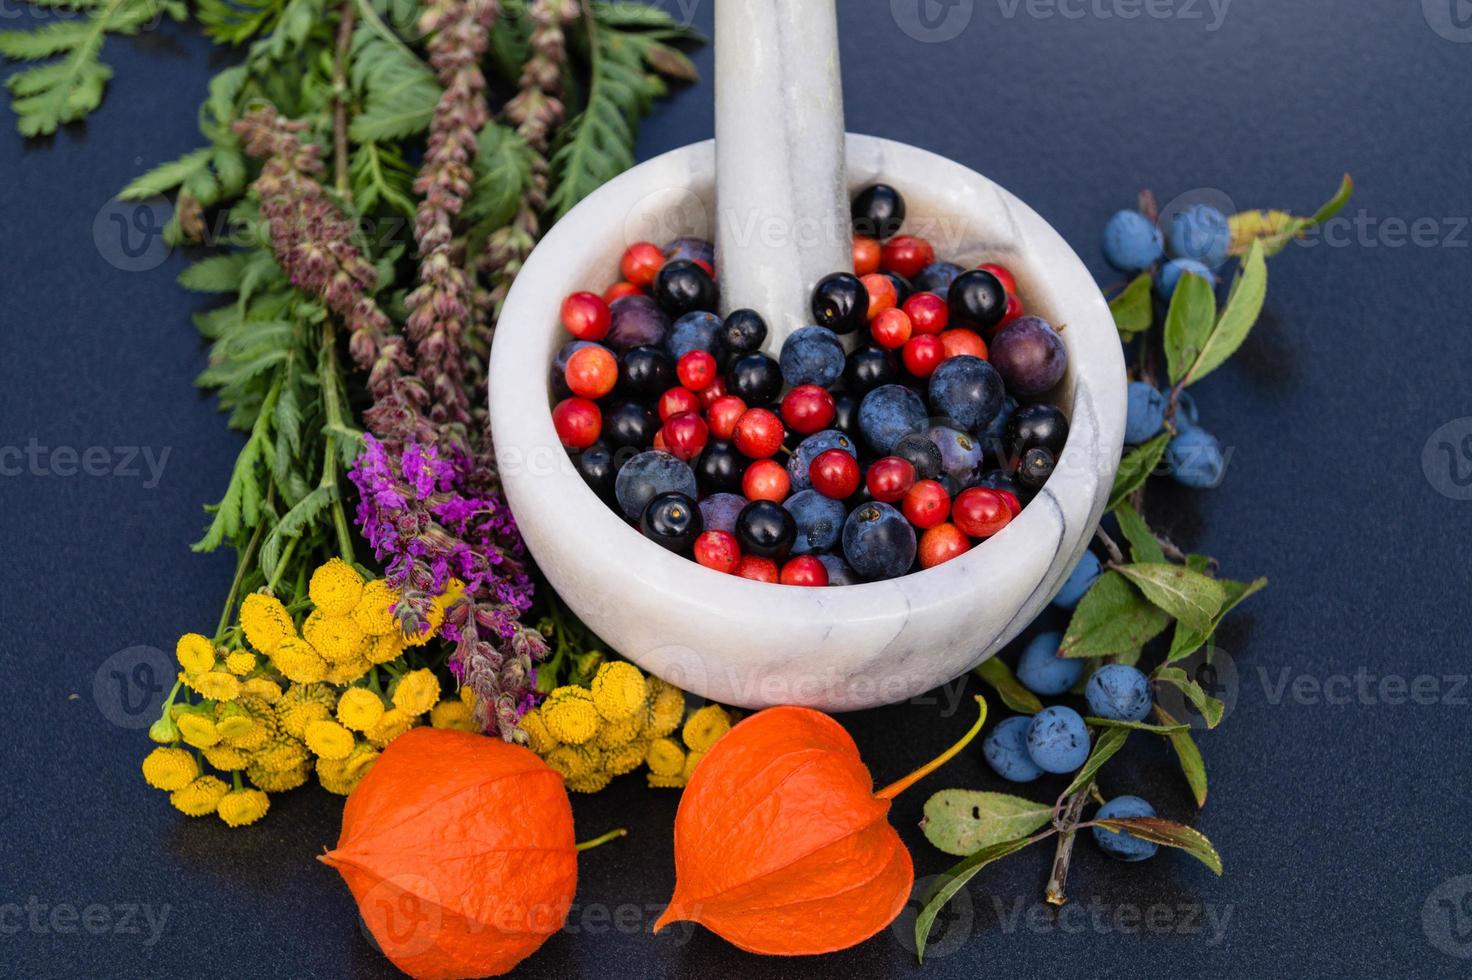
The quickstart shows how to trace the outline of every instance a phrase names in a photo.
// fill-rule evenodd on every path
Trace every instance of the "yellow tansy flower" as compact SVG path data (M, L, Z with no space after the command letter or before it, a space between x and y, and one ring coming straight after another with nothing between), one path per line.
M609 774L601 769L585 776L565 780L565 786L570 791L590 794L598 792L607 786L610 780Z
M616 748L627 744L633 741L638 737L641 725L637 718L628 718L617 721L604 720L600 725L593 739L594 743L603 748Z
M593 774L602 767L602 754L587 746L562 745L550 752L545 759L547 765L560 773L567 780L579 779Z
M213 767L223 771L234 771L246 769L250 761L249 753L241 749L226 745L217 745L203 750L204 759Z
M691 751L687 755L681 775L687 782L692 776L696 767L700 761L707 753L703 751Z
M297 738L303 738L308 725L312 722L330 717L336 706L336 698L331 689L321 684L293 685L286 693L276 707L276 714L286 733Z
M296 768L310 761L309 754L303 743L293 738L285 737L276 740L254 754L252 761L252 765L266 771L279 773Z
M299 638L293 637L285 640L270 654L272 663L288 679L297 683L308 684L319 682L325 678L328 667L326 662L313 646Z
M163 744L171 744L180 740L180 733L173 717L169 713L165 713L150 726L148 733L150 739L155 742Z
M362 597L364 585L362 577L349 565L339 558L333 558L315 570L311 577L308 589L309 597L318 610L329 616L348 616Z
M306 741L308 746L318 757L330 759L344 759L350 754L355 744L355 738L349 730L336 722L328 720L319 720L308 724L306 731Z
M627 662L618 661L602 664L591 683L591 691L594 702L599 712L604 718L614 721L622 720L633 716L644 704L647 692L644 675L633 665Z
M379 756L379 752L364 743L359 743L348 757L342 760L319 759L316 765L317 774L322 786L330 792L341 795L348 795L368 771Z
M270 678L262 677L248 678L242 682L242 695L258 698L268 704L274 704L280 697L282 692L279 684Z
M417 669L406 674L397 681L392 697L395 706L411 715L418 716L430 710L438 699L440 692L439 682L431 670L425 669Z
M541 708L541 715L549 732L560 741L572 744L580 744L586 742L594 736L601 720L590 692L580 687L569 685L556 688L551 692Z
M388 663L400 657L406 648L406 644L403 636L396 631L386 635L369 637L364 653L370 664L376 665Z
M646 773L647 783L651 788L683 788L686 784L686 779L682 774L668 775L659 774L652 772Z
M338 701L337 708L337 719L343 726L354 731L365 732L379 720L385 711L385 706L379 695L366 688L352 687L343 692Z
M266 769L253 762L246 770L247 778L256 786L268 792L282 792L297 788L306 782L312 770L312 766L308 763L277 772Z
M329 683L336 685L349 685L363 677L372 666L363 656L358 656L344 662L330 665L326 678Z
M319 655L330 663L343 663L352 660L366 649L367 636L349 615L327 615L320 609L310 614L303 623L302 632L303 638L316 650Z
M212 718L196 712L192 712L181 715L177 722L182 738L187 744L200 748L206 748L214 745L219 741L220 737L216 724Z
M174 747L161 747L153 750L144 759L141 767L146 782L150 787L172 792L188 786L201 773L194 753L185 749Z
M258 789L242 789L231 790L221 798L217 806L217 813L226 824L232 827L244 826L255 822L265 815L269 808L269 800L267 794Z
M206 775L198 777L185 786L171 793L170 802L177 809L189 816L206 816L215 812L218 802L229 790L227 784L215 776Z
M186 674L197 674L212 669L216 659L215 647L209 639L198 633L187 633L180 637L176 645L176 657Z
M268 655L273 654L283 641L296 636L296 628L291 617L279 599L266 593L256 592L245 597L241 606L239 620L247 640L256 650Z
M668 736L678 728L684 716L685 708L684 694L680 689L655 678L650 679L651 696L647 705L642 734L649 737L659 738Z
M378 721L365 733L368 740L381 749L414 726L416 718L396 706L385 711Z
M437 729L446 729L473 732L475 728L469 708L459 699L445 699L437 703L430 711L430 725Z
M616 776L631 772L644 762L648 749L648 743L640 739L603 751L603 768L610 776Z
M651 741L645 758L652 774L663 776L676 776L682 772L685 762L685 752L671 738L659 738Z
M683 741L692 751L707 752L731 727L730 718L721 706L712 704L699 709L692 714L682 730Z
M399 593L382 578L367 582L363 587L360 598L350 613L354 621L365 634L377 637L399 633L399 622L393 613L393 606L399 601Z
M232 701L240 695L241 691L239 679L233 675L223 671L210 670L186 677L186 684L209 700L222 701Z
M541 713L541 709L537 708L528 712L520 718L519 726L528 737L528 745L531 750L540 756L545 756L560 744L559 740L554 737L548 729ZM463 692L469 688L462 688Z
M232 674L241 677L249 674L257 667L257 659L255 655L247 651L237 650L227 654L225 661L226 670Z

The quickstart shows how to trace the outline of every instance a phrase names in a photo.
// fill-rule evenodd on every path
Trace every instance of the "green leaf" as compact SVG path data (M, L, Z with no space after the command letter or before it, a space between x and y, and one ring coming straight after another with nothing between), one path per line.
M1224 590L1219 582L1184 566L1158 562L1133 564L1119 567L1118 571L1130 579L1151 602L1194 629L1208 630L1213 619L1220 610L1225 598Z
M1076 608L1065 632L1059 655L1074 658L1093 658L1137 653L1144 644L1164 630L1171 620L1166 612L1150 602L1122 575L1110 569L1101 575Z
M1125 340L1136 334L1147 330L1153 325L1152 276L1147 271L1129 283L1124 290L1109 303L1118 331Z
M1208 839L1198 831L1184 825L1163 819L1141 817L1137 818L1095 819L1093 823L1108 830L1125 831L1138 838L1166 846L1181 849L1199 860L1219 876L1223 873L1221 857Z
M1258 319L1265 301L1267 285L1267 269L1261 242L1254 242L1242 266L1219 319L1196 359L1186 373L1184 381L1188 385L1193 384L1221 365L1239 348Z
M1137 562L1161 562L1165 560L1162 547L1144 520L1128 501L1122 501L1114 508L1113 513L1122 533L1130 545L1132 558Z
M1118 728L1150 732L1163 735L1168 735L1183 731L1189 731L1189 725L1182 723L1167 725L1158 725L1137 721L1127 721L1089 716L1084 719L1088 725L1101 728Z
M1204 807L1207 797L1207 779L1203 758L1189 731L1189 726L1181 726L1184 730L1174 731L1167 736L1178 758L1182 770L1192 791L1198 807ZM1160 722L1164 725L1174 727L1180 724L1163 708L1156 703L1154 710Z
M301 536L312 523L326 512L333 499L332 488L319 485L293 506L267 534L260 548L260 567L268 578L273 575L280 560L283 547L288 540Z
M1204 689L1183 670L1176 667L1160 666L1151 675L1156 681L1170 684L1181 690L1206 723L1208 728L1215 728L1220 722L1225 711L1223 702L1207 694Z
M369 24L360 24L353 35L349 81L363 104L351 121L349 133L355 143L392 141L418 134L426 130L441 95L441 89L432 71L404 45L388 42Z
M192 291L211 293L231 292L239 289L243 274L254 258L251 252L238 252L232 254L208 257L194 262L181 273L178 280L181 286Z
M1070 796L1088 786L1098 772L1126 743L1131 732L1129 728L1120 727L1106 729L1097 736L1089 756L1067 788L1060 794L1060 798Z
M483 234L505 225L515 216L521 196L530 176L533 154L523 139L512 128L492 122L486 125L479 134L477 155L474 164L475 175L473 189L462 215L467 223L484 225Z
M1025 714L1034 714L1042 710L1043 705L1033 693L1022 686L1006 663L999 657L993 656L974 669L976 675L995 690L1002 701L1010 710Z
M1269 583L1265 576L1250 583L1227 580L1217 580L1223 589L1224 595L1222 605L1207 630L1194 629L1181 622L1177 623L1166 662L1170 663L1183 659L1196 651L1213 635L1226 615L1244 600L1262 589Z
M983 848L1029 835L1051 822L1053 806L1002 793L955 789L947 789L936 793L926 802L921 827L930 843L943 852L958 856L967 856Z
M1164 346L1166 354L1169 380L1173 384L1179 383L1199 356L1213 328L1216 318L1215 298L1212 285L1206 278L1190 273L1181 276L1171 302L1164 331Z
M1034 841L1030 838L1023 838L982 848L943 873L940 880L922 899L922 907L915 922L915 936L917 959L923 963L924 950L930 931L939 912L973 877L989 864L1021 850Z
M1121 460L1111 492L1108 509L1115 509L1140 487L1159 466L1170 439L1170 433L1162 433L1127 453Z
M1281 210L1260 210L1243 212L1232 216L1229 220L1232 238L1231 255L1246 254L1254 242L1261 242L1268 257L1278 254L1291 242L1313 228L1329 220L1340 212L1352 196L1355 184L1349 174L1345 174L1334 196L1308 218L1298 217Z

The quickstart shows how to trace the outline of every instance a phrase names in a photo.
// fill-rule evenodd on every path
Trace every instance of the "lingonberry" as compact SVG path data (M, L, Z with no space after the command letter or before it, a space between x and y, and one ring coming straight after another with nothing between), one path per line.
M695 560L703 566L727 574L734 572L741 559L739 545L734 535L728 532L716 530L706 530L696 539L693 550Z
M803 435L809 435L828 427L835 415L835 399L825 388L815 384L805 384L792 389L784 397L781 404L781 416L792 430Z
M711 405L728 394L724 378L718 374L705 388L698 392L703 407L708 411Z
M601 341L607 334L611 321L611 315L606 301L595 293L580 291L568 295L561 304L560 315L562 324L575 338L591 341Z
M984 263L977 266L981 270L989 272L999 280L1010 297L1018 292L1015 276L1007 267L996 263Z
M949 513L951 504L950 497L943 485L935 480L921 480L913 485L903 498L901 508L904 515L909 522L922 530L931 528L945 521Z
M554 407L552 415L555 429L562 444L569 449L582 450L592 445L598 438L601 432L602 421L601 412L596 403L588 399L574 396L563 400Z
M869 467L865 480L868 491L872 498L881 502L892 504L902 499L918 480L915 466L909 460L896 456L888 456L875 461Z
M850 497L859 487L861 475L857 460L848 452L842 449L831 449L819 454L810 464L809 477L813 488L828 497L841 500Z
M701 513L694 500L684 493L672 492L656 496L647 506L640 518L640 529L647 538L676 553L688 554L702 529Z
M949 324L949 308L944 299L935 293L921 292L909 297L904 303L902 308L911 321L914 334L927 335L940 334Z
M775 455L781 447L785 432L780 418L770 410L762 408L750 408L736 422L733 434L735 445L744 455L754 459L766 458Z
M659 270L665 261L663 251L655 244L648 242L635 242L625 251L620 262L620 270L625 280L642 289L647 288L653 283Z
M868 294L866 318L871 320L883 310L896 308L897 291L893 283L884 275L873 273L860 278Z
M742 480L742 493L749 500L766 500L779 503L786 499L790 490L790 480L785 467L773 459L757 459L748 465Z
M565 372L567 385L574 395L597 400L612 391L618 379L619 373L618 361L609 349L596 345L590 345L574 352L568 360Z
M918 560L922 568L930 568L959 556L971 548L971 541L952 523L942 523L925 531L920 538L918 546Z
M855 274L861 277L877 272L880 265L881 247L878 241L872 238L856 235L853 240L852 253Z
M799 555L788 560L781 568L779 580L781 584L806 587L823 587L828 585L829 579L827 568L818 558L810 555Z
M903 347L901 357L906 368L915 378L927 379L945 358L944 344L939 337L932 335L913 336Z
M717 379L717 361L711 354L700 350L693 350L681 357L677 363L676 372L681 385L694 392L702 392Z
M891 307L880 311L870 324L870 333L875 343L886 349L900 349L911 338L913 327L910 317L901 309Z
M912 279L926 266L935 260L934 250L929 242L916 236L902 235L892 239L883 245L881 255L881 265L885 270L894 272L908 279Z
M776 563L768 559L755 556L748 555L742 557L734 570L734 574L739 577L756 581L774 584L779 583L779 570Z
M1007 298L1007 306L1003 317L998 327L1004 326L1021 317L1024 315L1024 308L1019 297L1009 291Z
M985 360L988 352L987 343L976 333L968 329L957 328L944 331L940 335L946 359L966 355Z
M701 407L698 396L694 392L679 386L667 389L660 397L657 406L657 411L662 421L667 421L672 417L679 414L698 413Z
M706 409L706 418L712 434L717 439L730 440L733 436L737 420L747 411L747 406L741 398L731 395L724 395L711 402Z
M1001 492L988 488L974 487L962 491L952 504L952 521L961 531L974 538L987 538L999 532L1011 521L1013 514Z
M709 429L704 419L693 413L682 413L670 416L665 422L661 430L664 445L667 451L682 460L688 461L700 455L705 448L709 438Z
M619 281L608 287L602 295L603 300L610 305L619 299L631 296L642 295L642 290L633 283L625 281Z

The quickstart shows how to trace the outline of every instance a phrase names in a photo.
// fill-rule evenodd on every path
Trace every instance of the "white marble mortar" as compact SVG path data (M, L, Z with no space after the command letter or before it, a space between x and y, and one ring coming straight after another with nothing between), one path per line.
M898 142L850 134L847 140L847 181L855 189L881 178L899 188L909 206L905 230L932 239L940 256L967 264L998 260L1015 272L1026 308L1060 327L1071 364L1054 397L1071 417L1071 432L1055 473L1040 493L1004 531L946 564L901 578L855 586L811 589L764 584L716 573L648 541L586 487L557 439L550 416L549 364L567 336L559 324L559 303L570 290L602 288L617 278L618 260L628 244L641 238L660 242L679 235L713 236L715 155L711 141L687 146L650 160L606 184L549 231L515 280L496 333L489 382L492 427L505 491L531 553L560 597L615 650L648 671L706 698L751 709L791 703L840 712L897 702L949 682L994 654L1033 620L1055 593L1086 546L1103 511L1120 457L1125 413L1125 370L1112 317L1088 270L1051 226L1022 202L979 174L940 156Z

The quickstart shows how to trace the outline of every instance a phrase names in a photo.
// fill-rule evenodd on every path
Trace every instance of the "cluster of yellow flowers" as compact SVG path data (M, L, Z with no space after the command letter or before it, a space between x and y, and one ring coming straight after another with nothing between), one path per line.
M387 744L426 718L433 727L472 730L473 694L463 689L459 696L442 699L439 678L427 668L411 669L404 651L429 642L459 590L453 587L435 600L429 628L418 637L404 637L391 610L399 595L382 580L365 581L349 564L334 558L314 571L307 589L311 607L299 629L287 607L267 592L253 593L242 602L239 628L226 632L227 642L218 645L199 633L186 634L178 640L179 681L162 716L149 731L159 745L141 763L147 784L170 793L171 804L190 816L216 814L231 827L254 823L269 809L268 793L290 790L305 783L314 771L325 789L345 796L356 786ZM184 688L200 697L177 700ZM230 782L206 770L206 766L228 776Z
M649 786L683 788L706 751L732 726L732 716L719 705L707 705L686 716L685 695L679 688L643 673L627 662L603 663L588 687L571 685L554 688L540 707L524 716L521 723L533 751L563 775L568 789L591 794L606 787L611 778L647 765ZM679 729L681 742L672 737Z

